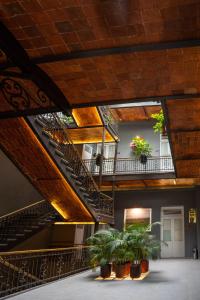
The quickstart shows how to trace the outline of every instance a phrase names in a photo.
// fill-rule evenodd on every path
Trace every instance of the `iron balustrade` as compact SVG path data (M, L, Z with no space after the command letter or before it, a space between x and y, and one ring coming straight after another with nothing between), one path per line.
M58 214L55 210L46 200L43 200L16 211L7 215L0 217L0 249L7 249L18 241L19 242L30 236L30 234L35 232L41 227L49 224L49 222L61 219Z
M83 246L81 247L75 247L59 249L34 250L11 252L0 252L0 297L4 297L8 295L40 285L48 282L53 281L84 270L89 269L88 252L88 247Z
M49 136L55 143L56 149L62 153L63 157L67 162L69 167L72 169L73 173L78 181L81 182L82 186L86 191L89 196L91 202L87 204L95 206L95 212L98 214L113 216L113 198L109 197L103 193L101 193L92 176L90 172L84 164L80 155L69 136L68 131L63 121L62 113L52 113L50 114L45 114L36 116L43 124L43 132L46 132Z
M166 156L163 156L159 157L149 157L146 164L141 163L139 159L125 158L117 158L116 163L116 167L115 174L137 174L160 173L165 173L174 172L174 170L173 161L171 157ZM103 161L102 174L106 175L110 175L114 174L114 158L111 158L107 159L103 159ZM83 160L84 163L87 168L92 174L97 175L99 174L99 166L96 165L96 160L94 159L86 159L88 160Z

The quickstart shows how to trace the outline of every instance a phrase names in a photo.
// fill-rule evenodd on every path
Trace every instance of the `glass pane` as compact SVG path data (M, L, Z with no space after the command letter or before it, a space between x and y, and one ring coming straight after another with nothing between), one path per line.
M171 241L171 220L169 219L164 219L163 222L163 240L166 241Z
M183 237L182 226L182 220L180 219L174 219L174 240L177 241L182 241Z
M163 230L163 241L167 241L165 242L170 241L171 241L171 230Z

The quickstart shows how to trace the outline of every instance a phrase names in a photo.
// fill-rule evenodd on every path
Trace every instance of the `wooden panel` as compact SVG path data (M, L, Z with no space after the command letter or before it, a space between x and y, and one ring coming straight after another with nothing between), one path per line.
M171 188L192 187L197 186L195 185L200 185L200 179L196 178L181 178L177 179L165 179L145 180L138 180L120 181L116 181L116 190L139 190L150 189L157 188L155 189ZM107 181L104 181L102 185L101 189L105 191L111 191L112 189L112 182Z
M69 135L74 144L93 143L98 143L102 142L102 133L103 127L95 127L93 128L86 128L70 129L68 132ZM106 142L114 142L114 140L110 133L106 130L105 139Z
M145 106L144 108L149 119L151 119L151 115L157 113L159 113L161 109L161 106L159 105L155 105L153 106Z
M161 109L161 106L140 106L138 107L116 108L112 108L111 110L114 115L119 122L123 122L140 121L147 120L151 119L151 115L154 113L158 113Z
M190 132L181 132L171 133L171 138L172 140L174 157L177 159L185 159L200 158L200 131L194 131Z
M102 122L97 109L96 107L86 107L88 108L83 108L73 109L72 112L74 118L78 126L80 127L95 126L102 125Z
M93 219L82 203L74 191L64 178L59 170L27 124L23 118L16 119L0 120L0 146L7 152L9 156L19 168L29 179L39 192L68 220L89 221Z
M169 114L170 128L172 130L200 130L200 99L191 99L189 100L178 100L180 101L174 100L170 100L166 101Z

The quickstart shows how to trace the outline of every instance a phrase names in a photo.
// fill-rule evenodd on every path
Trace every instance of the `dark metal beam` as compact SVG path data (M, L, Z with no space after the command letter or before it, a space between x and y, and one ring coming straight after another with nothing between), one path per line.
M175 159L173 145L171 135L170 128L170 124L168 108L166 104L166 100L163 99L161 102L162 107L165 121L165 123L167 134L169 141L172 157L173 162L174 166L175 174L177 178L176 160Z
M22 117L41 114L48 113L50 113L59 111L59 108L57 107L44 108L40 107L42 108L27 109L19 111L13 110L14 111L10 111L0 112L0 119L14 118L18 117Z
M80 59L93 57L110 55L121 54L133 53L136 52L155 51L181 48L196 47L200 46L200 39L197 39L193 40L185 40L166 42L160 43L142 44L130 46L126 46L111 48L96 49L76 52L68 53L57 55L49 55L39 58L35 58L31 60L36 64L47 63L48 63L66 60L76 59Z
M118 99L111 99L107 101L96 101L88 103L84 103L72 104L71 107L74 108L90 107L94 106L98 106L109 105L130 103L145 102L151 102L153 101L160 102L164 99L169 100L184 100L188 99L192 100L198 98L200 98L200 93L196 93L198 94L176 94L172 95L154 96L150 96L138 98L134 98Z

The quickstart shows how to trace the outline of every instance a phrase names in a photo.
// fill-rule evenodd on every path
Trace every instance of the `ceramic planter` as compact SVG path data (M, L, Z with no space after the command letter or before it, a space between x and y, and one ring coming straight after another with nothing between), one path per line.
M132 265L131 263L130 272L130 276L132 279L137 278L139 278L141 275L141 264L139 264L133 263Z
M102 278L106 278L110 277L111 273L111 264L107 264L100 267L100 275Z
M123 278L127 276L127 264L125 263L123 264L117 264L115 265L115 269L116 277L119 278Z
M149 261L146 259L142 259L141 264L141 272L144 273L148 272L149 270Z

